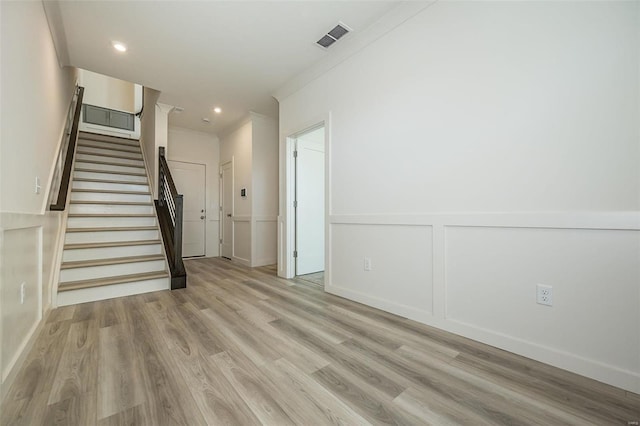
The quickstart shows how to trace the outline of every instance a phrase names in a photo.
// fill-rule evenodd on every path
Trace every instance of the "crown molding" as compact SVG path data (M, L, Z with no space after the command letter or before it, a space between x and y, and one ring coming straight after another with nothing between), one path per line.
M361 31L355 31L329 49L325 57L289 80L271 95L281 102L330 70L351 57L377 40L412 18L437 1L437 0L427 1L401 1L395 7L373 24Z

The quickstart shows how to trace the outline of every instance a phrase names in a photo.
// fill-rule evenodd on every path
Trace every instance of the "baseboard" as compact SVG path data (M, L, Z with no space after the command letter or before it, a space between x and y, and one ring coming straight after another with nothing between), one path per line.
M47 309L43 314L43 315L39 322L34 323L17 354L12 360L7 367L7 372L0 387L0 404L4 403L4 401L16 377L18 372L22 366L34 344L37 337L42 330L51 310Z
M423 323L430 321L433 317L431 313L427 311L389 301L390 300L374 297L342 287L330 284L325 281L325 291L332 294L362 303L369 306L388 312L407 318Z
M243 265L244 266L251 267L251 264L249 260L247 259L242 258L234 256L232 256L232 259L233 261Z
M338 286L325 284L325 291L332 294L351 300L449 332L541 362L583 376L632 392L640 393L640 374L625 370L619 368L531 342L523 340L454 320L436 318L428 312L374 297Z
M257 260L252 266L253 267L258 267L263 266L276 264L277 262L277 258L273 257L275 258L265 258Z

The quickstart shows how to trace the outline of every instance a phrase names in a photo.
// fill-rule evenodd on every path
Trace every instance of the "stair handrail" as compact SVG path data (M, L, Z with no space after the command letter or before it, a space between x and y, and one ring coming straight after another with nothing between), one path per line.
M49 209L53 211L63 211L66 207L68 193L79 128L79 124L84 91L84 87L76 86L69 109L63 137L56 164L56 172L52 184L52 199L55 199L55 203L50 204Z
M166 160L164 147L159 147L158 178L158 200L156 200L156 206L160 227L163 233L163 238L171 272L171 288L174 289L186 287L186 272L182 258L183 216L183 195L178 193Z

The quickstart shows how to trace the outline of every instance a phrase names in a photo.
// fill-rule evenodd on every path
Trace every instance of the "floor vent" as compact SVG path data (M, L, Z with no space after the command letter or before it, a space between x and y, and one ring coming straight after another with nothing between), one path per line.
M320 46L326 49L332 45L338 40L342 37L350 32L351 30L349 27L342 23L339 23L330 31L326 34L319 40L316 43Z

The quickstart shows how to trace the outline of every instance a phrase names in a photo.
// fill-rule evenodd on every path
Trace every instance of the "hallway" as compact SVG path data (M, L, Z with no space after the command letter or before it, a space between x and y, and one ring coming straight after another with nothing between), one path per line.
M640 419L639 396L530 360L322 292L315 284L278 279L270 267L251 269L218 259L187 260L189 286L184 290L164 291L61 308L51 313L14 384L3 408L2 425L66 424L70 425L269 424L475 424L621 424Z

